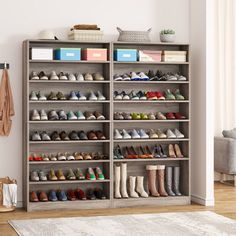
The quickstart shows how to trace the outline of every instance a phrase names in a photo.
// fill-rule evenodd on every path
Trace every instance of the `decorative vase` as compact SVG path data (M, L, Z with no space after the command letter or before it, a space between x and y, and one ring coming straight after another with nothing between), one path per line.
M163 42L174 42L175 40L175 34L160 34L160 41Z

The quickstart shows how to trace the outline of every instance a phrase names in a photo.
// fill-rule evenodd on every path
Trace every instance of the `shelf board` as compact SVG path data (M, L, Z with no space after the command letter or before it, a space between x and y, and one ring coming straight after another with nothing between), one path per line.
M116 84L135 84L133 83L138 84L189 84L189 81L113 81L115 85Z
M116 45L144 45L151 46L149 45L156 46L189 46L189 43L185 42L187 43L181 42L132 42L116 41L111 42Z
M76 161L28 161L30 165L35 165L46 164L50 165L51 164L55 165L53 164L75 164L90 163L108 163L111 161L109 160L80 160Z
M147 61L143 61L129 62L114 61L114 64L131 64L136 65L134 64L141 65L139 64L148 65L189 65L189 62L161 62L149 61L151 62Z
M112 102L117 103L127 104L130 103L148 103L146 104L151 103L161 103L165 104L166 103L189 103L189 100L115 100Z
M171 142L176 141L174 142L185 141L189 141L189 139L187 138L177 139L177 138L175 139L123 139L117 140L119 139L114 139L114 142L119 143L124 143L129 142L127 143L138 142Z
M161 161L189 161L189 158L185 157L183 158L160 158L144 159L125 159L127 158L121 159L114 159L113 162L144 162L148 161L146 162Z
M43 202L30 202L28 203L29 207L28 206L28 211L36 211L63 210L73 210L78 209L76 210L87 209L96 209L100 208L102 209L111 207L111 200L109 199L99 200L101 199L98 199L94 200L85 200L65 201L59 201L51 202L53 201Z
M82 61L84 60L79 61L75 61L59 60L29 60L30 63L49 63L64 64L108 64L111 62L109 61Z
M115 199L114 197L114 207L126 207L143 206L150 205L148 206L156 205L154 206L163 205L165 206L170 205L189 205L191 201L190 196L170 196L166 197L157 197L139 198Z
M69 83L75 84L73 83L77 84L75 83L82 84L94 84L92 83L98 84L102 83L106 84L111 82L109 80L97 81L93 80L95 81L77 81L61 80L29 80L29 83L67 83L71 84Z
M184 122L188 122L191 120L187 119L181 119L183 120L175 119L171 120L169 119L165 120L161 120L155 119L157 120L115 120L112 122L117 123L171 123Z
M44 104L51 103L53 104L66 103L64 104L69 103L69 104L71 103L86 104L103 103L107 103L111 102L109 100L99 101L91 101L87 100L85 101L81 101L75 100L77 101L65 100L47 100L45 101L29 101L29 103L38 104Z
M54 121L29 121L30 124L76 124L91 123L108 123L111 121L107 120L58 120Z
M29 141L29 144L78 144L83 143L81 144L90 143L108 143L111 141L109 140L80 140L76 141Z
M104 179L106 180L72 180L56 181L39 181L37 182L29 181L30 186L31 185L39 185L56 184L71 184L76 183L74 184L90 183L108 183L111 181L108 179Z

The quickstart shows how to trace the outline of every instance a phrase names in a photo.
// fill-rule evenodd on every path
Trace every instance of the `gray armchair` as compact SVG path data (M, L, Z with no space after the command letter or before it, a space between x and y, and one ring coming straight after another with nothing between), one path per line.
M231 138L219 137L215 137L214 142L214 167L215 171L221 173L221 180L223 183L225 176L225 174L230 175L232 175L234 179L234 186L236 186L236 139Z

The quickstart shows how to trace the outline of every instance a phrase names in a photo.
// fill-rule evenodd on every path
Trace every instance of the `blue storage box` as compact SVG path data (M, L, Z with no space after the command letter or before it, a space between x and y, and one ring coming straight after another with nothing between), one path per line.
M116 49L114 52L114 60L116 61L133 62L137 61L138 55L137 50L135 49Z
M81 60L81 48L60 48L55 50L55 59L58 60L68 60L77 61Z

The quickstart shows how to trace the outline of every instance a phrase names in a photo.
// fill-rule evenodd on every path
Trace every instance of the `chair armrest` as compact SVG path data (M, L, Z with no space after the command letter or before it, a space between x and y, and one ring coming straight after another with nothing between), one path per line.
M215 171L220 172L227 174L236 174L236 139L220 137L215 137L214 140L214 161Z

